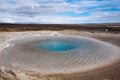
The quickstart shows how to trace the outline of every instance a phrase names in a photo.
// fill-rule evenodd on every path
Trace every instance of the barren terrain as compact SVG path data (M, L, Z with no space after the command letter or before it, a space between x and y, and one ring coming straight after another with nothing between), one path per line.
M87 30L83 28L79 30L72 29L56 30L52 31L48 29L49 30L32 31L32 29L29 30L31 31L26 31L26 30L21 31L21 27L20 30L17 26L17 29L13 28L9 29L4 27L0 28L0 30L3 32L0 32L0 50L1 50L7 46L9 46L8 45L7 41L11 39L18 38L26 36L43 36L47 35L49 36L66 35L75 35L80 36L89 37L104 41L117 46L120 47L120 26L118 25L117 29L113 27L112 30L110 27L106 32L105 29L107 28L103 28L99 29L99 28L94 29L87 28ZM8 68L2 65L5 64L1 62L0 67L0 79L7 80L39 80L120 80L120 63L115 64L111 66L101 69L95 70L81 74L73 74L65 75L61 74L57 75L49 75L43 76L39 74L32 74L29 72L27 72L19 70ZM16 32L16 31L20 31L21 32ZM8 30L7 31L7 32L4 31ZM83 29L85 30L82 30Z

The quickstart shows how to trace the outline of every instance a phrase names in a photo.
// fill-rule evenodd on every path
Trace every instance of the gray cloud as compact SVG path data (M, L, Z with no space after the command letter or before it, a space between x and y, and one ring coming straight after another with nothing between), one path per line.
M108 21L120 21L120 14L119 16L120 10L120 4L119 0L109 0L109 1L104 0L97 2L99 1L93 0L94 1L84 0L78 1L74 3L67 2L63 0L0 0L0 18L4 20L3 21L7 20L7 17L9 20L7 21L20 22L27 22L25 21L32 22L40 22L57 23L62 23L81 22L89 22L89 20L93 21L93 22L97 22L97 18L98 19L102 21L106 21L104 20L109 19ZM55 15L61 13L65 14L64 13L66 12L73 12L71 13L82 15L80 14L88 13L91 15L87 16L78 16L72 15L74 16L60 15ZM103 10L107 10L111 9L114 8L118 9L117 11L109 12L111 11L106 12ZM95 20L96 18L96 21ZM1 21L2 23L2 20Z

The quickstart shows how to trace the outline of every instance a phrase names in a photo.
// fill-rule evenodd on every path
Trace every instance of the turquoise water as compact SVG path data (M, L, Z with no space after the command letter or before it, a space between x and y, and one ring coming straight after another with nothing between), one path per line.
M77 45L75 43L63 41L46 41L44 42L35 44L35 47L42 49L41 48L45 49L43 50L52 51L66 51L71 50L77 47Z

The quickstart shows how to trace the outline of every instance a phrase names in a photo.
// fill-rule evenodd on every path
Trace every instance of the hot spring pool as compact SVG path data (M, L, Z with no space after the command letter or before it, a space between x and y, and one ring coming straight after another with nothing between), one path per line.
M42 48L46 50L53 51L66 51L71 50L78 47L78 45L74 43L65 41L52 40L54 41L48 41L40 43L35 44L33 45L37 48Z
M9 43L9 47L4 48L0 53L0 60L6 64L14 68L18 68L22 70L37 72L44 74L53 74L66 73L81 72L93 70L95 69L104 67L116 62L117 61L120 59L120 52L119 47L115 46L111 44L94 39L90 38L75 36L37 36L39 37L32 36L34 37L25 37L12 40L7 43Z

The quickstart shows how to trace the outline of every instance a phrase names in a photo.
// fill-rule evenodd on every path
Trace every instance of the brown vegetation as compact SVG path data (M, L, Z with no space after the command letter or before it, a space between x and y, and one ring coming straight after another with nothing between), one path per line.
M86 31L92 31L90 32L99 31L102 32L100 31L113 32L120 32L120 25L118 24L13 24L1 23L0 26L0 31L31 31L46 30L57 30L55 31L63 30L71 30Z

